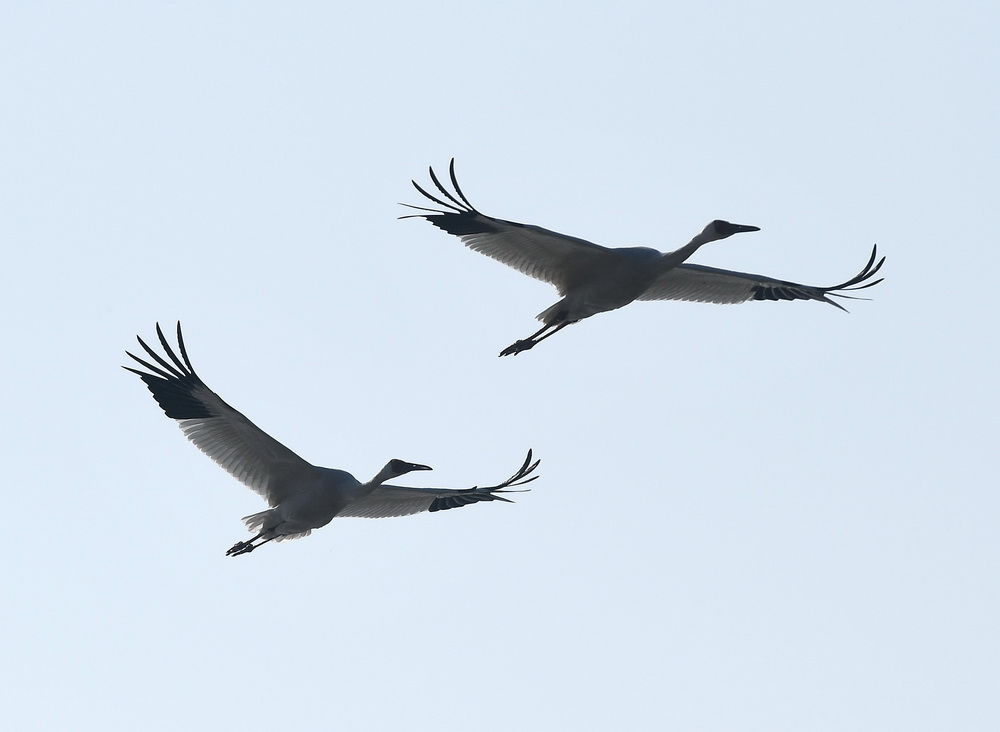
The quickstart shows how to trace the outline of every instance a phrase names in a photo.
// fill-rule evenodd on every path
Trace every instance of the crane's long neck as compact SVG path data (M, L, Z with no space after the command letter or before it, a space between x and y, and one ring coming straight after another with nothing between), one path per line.
M703 231L694 237L689 243L674 251L663 254L659 264L661 269L665 271L673 268L687 260L690 257L703 245L716 239Z
M370 486L373 489L388 480L396 476L396 472L393 469L391 463L387 463L376 476L373 477L366 485Z

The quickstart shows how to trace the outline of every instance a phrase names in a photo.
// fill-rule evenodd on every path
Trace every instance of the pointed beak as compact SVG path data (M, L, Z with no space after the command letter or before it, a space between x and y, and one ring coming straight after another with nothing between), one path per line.
M409 464L409 465L411 471L426 470L434 470L429 466L418 464Z
M724 221L715 221L715 239L724 239L739 233L759 231L759 227L750 225L736 224Z

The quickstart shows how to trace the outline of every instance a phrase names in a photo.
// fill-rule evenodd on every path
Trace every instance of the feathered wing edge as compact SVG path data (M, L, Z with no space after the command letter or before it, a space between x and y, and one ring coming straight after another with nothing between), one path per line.
M860 300L867 299L845 294L847 292L862 290L878 284L885 278L881 278L868 282L881 268L885 260L884 256L876 263L877 245L873 245L872 253L865 267L856 275L843 283L828 287L816 287L780 282L775 285L760 285L754 288L754 300L773 300L816 299L830 304L846 312L846 308L828 297L836 297L844 299Z
M180 322L177 322L177 337L178 345L183 361L176 354L165 337L158 322L155 327L158 339L165 352L172 363L169 363L148 345L141 337L137 336L137 341L144 350L162 369L126 351L126 355L153 373L147 373L128 366L123 368L138 375L147 386L157 402L169 418L180 420L185 419L208 418L213 416L204 403L192 395L192 388L197 387L208 388L195 371L189 359L183 339Z
M881 283L884 278L868 281L878 272L885 262L884 256L876 262L877 250L876 244L865 267L856 275L843 283L828 287L806 285L755 274L727 270L687 263L678 266L666 272L641 295L637 300L679 300L725 304L734 304L755 300L785 301L798 300L815 300L830 304L846 312L846 308L830 297L857 300L867 299L845 293L865 289Z
M536 226L496 218L483 214L472 205L458 184L453 158L449 165L449 176L455 192L448 191L433 169L429 167L429 175L439 195L432 194L415 181L411 181L415 189L428 199L442 207L438 209L406 204L401 205L424 213L406 215L399 218L422 218L449 234L456 236L470 249L502 263L526 275L553 285L564 295L578 268L598 267L605 263L610 252L607 248L585 240Z
M459 507L481 501L492 501L497 500L507 502L514 502L509 499L502 497L498 493L523 492L531 489L511 490L511 488L524 485L538 479L538 475L527 477L539 466L540 460L532 461L533 454L530 448L525 460L520 469L505 481L495 486L483 487L474 486L473 488L451 492L437 496L428 509L429 513Z
M434 214L447 215L451 212L459 214L471 214L485 216L470 203L459 186L455 172L455 159L452 158L449 165L449 176L458 198L450 192L442 185L432 167L428 168L430 177L436 188L448 201L444 201L429 193L414 180L411 180L412 185L425 197L441 206L447 210L442 210L402 203L405 207ZM399 218L425 217L425 214L409 214Z
M518 471L505 481L493 486L477 486L467 489L420 488L388 485L379 486L369 495L350 504L338 517L371 518L386 518L410 515L427 511L434 512L456 508L483 501L494 501L513 502L498 494L522 491L531 489L511 490L536 480L538 476L530 476L540 464L539 460L532 461L533 452L529 449L526 459Z
M179 321L176 329L180 358L169 344L158 323L156 327L157 336L170 363L157 353L138 336L137 341L158 366L126 351L127 355L153 373L148 373L126 366L122 367L139 376L167 416L177 421L184 435L217 464L242 483L262 496L272 507L283 499L286 488L316 468L262 430L208 387L195 372L188 356Z

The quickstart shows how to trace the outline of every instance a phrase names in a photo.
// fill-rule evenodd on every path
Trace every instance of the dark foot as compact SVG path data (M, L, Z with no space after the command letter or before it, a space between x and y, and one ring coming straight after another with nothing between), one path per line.
M255 548L253 544L249 542L238 542L226 552L226 556L234 556L250 552Z
M516 355L523 351L533 348L537 341L527 339L529 340L519 340L499 353L499 357L510 355Z

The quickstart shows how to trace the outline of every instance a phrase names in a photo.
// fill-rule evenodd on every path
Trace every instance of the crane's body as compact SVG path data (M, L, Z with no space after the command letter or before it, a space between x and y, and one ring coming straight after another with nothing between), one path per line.
M664 255L653 249L642 247L608 250L604 254L592 253L567 277L564 297L536 317L547 325L569 320L578 321L598 313L620 308L632 302L644 292L656 277ZM598 257L604 260L598 263Z
M429 466L392 459L370 481L362 482L346 471L312 465L264 432L205 385L190 364L179 322L177 326L178 358L157 324L156 333L167 358L162 357L139 337L138 342L155 364L125 352L148 371L123 366L141 378L167 416L178 421L181 430L195 445L238 480L262 496L271 507L242 519L249 530L255 534L250 540L238 542L226 552L231 556L247 553L265 543L306 536L338 517L380 518L444 510L482 501L511 501L501 495L538 477L528 477L537 467L529 450L527 459L511 479L494 486L459 489L418 488L392 485L385 482L410 472L432 470Z
M618 309L636 300L682 300L721 303L736 303L751 300L784 300L807 299L822 301L844 309L829 296L851 298L844 292L869 287L882 280L869 281L885 260L876 261L875 248L867 265L858 275L844 283L830 287L809 286L757 275L685 263L702 245L744 232L759 231L758 227L714 220L686 245L667 254L647 247L611 248L542 228L487 216L471 205L457 182L452 159L449 169L453 192L449 191L430 168L430 178L442 197L434 196L413 180L414 188L441 209L403 204L424 212L403 217L422 217L443 230L460 238L466 246L556 287L562 299L536 316L544 325L539 331L501 351L500 356L513 355L531 348L564 327L601 312Z

